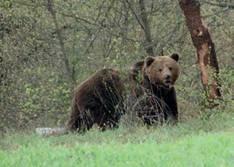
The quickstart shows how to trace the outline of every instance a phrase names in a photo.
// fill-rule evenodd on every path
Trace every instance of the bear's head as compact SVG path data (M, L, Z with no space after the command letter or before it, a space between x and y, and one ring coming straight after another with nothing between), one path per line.
M172 88L175 83L175 82L178 78L180 71L179 64L178 66L179 55L175 53L170 56L163 56L151 57L147 57L144 62L143 71L143 75L144 79L147 79L150 84L153 85L157 86L159 85L163 86L167 88Z

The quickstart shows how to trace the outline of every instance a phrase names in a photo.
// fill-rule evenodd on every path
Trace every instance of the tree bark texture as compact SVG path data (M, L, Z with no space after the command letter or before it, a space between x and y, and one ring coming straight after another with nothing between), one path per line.
M69 61L68 57L66 53L63 39L62 35L61 30L59 27L59 26L56 15L56 10L55 12L54 7L53 0L47 0L47 8L52 17L53 21L55 26L56 32L58 39L62 54L61 55L62 60L63 60L65 65L66 75L70 78L74 85L75 82L75 79L74 72L71 67Z
M132 12L143 31L145 36L144 47L144 48L149 56L154 56L153 43L152 44L151 30L149 24L147 15L145 5L145 1L143 0L139 0L139 2L140 14L137 14L131 3L134 1L125 0L125 1L128 5L129 8Z
M201 76L201 80L207 96L209 100L215 99L221 97L220 85L218 81L219 69L218 63L216 55L215 46L212 40L209 32L207 27L203 24L200 9L200 3L196 0L179 0L179 4L184 14L186 21L187 26L190 32L193 44L196 49L197 53L198 63L200 68Z
M145 6L145 1L143 0L139 0L140 14L143 27L142 26L145 36L145 48L148 55L153 56L154 56L154 53L152 41L151 32L148 19Z

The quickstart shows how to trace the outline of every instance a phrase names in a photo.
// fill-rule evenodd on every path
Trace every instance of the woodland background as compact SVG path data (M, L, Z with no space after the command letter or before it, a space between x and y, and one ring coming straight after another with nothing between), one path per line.
M40 126L63 126L69 115L73 88L98 69L105 67L119 68L124 78L133 63L147 56L146 50L148 46L139 18L140 12L139 2L135 0L22 0L0 0L0 119L0 131L6 131L10 129L34 128ZM220 105L213 109L206 109L205 104L205 98L196 61L196 51L192 43L188 29L186 25L184 16L176 0L144 0L145 5L154 51L156 55L163 53L166 55L176 52L180 54L181 75L176 85L181 122L192 117L206 116L216 112L233 112L234 104L233 100L234 66L234 0L200 0L203 21L207 26L215 44L220 70L220 76L222 87L223 100L219 101Z

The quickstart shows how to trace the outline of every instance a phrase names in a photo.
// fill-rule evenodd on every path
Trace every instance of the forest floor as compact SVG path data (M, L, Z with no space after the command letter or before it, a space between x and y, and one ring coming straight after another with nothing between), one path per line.
M152 167L156 166L185 167L204 167L202 166L211 167L232 167L234 163L234 112L225 113L220 112L212 115L206 118L197 118L179 123L175 126L168 125L157 127L148 128L140 126L132 126L126 127L122 126L118 129L101 132L95 128L83 135L74 134L70 134L59 136L43 137L39 136L33 132L9 133L0 140L0 166L3 167L40 167L79 166L98 166L102 167L111 166L143 166Z

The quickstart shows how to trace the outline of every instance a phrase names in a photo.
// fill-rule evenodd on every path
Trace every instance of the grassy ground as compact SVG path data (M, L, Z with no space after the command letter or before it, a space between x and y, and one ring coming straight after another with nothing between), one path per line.
M84 135L76 135L72 134L56 137L41 137L31 133L20 133L9 134L0 140L0 167L5 167L49 166L80 166L99 166L101 167L110 166L173 166L177 167L184 166L196 166L200 167L207 166L213 167L228 166L233 166L234 162L234 113L218 113L204 119L195 119L188 122L181 123L174 127L170 126L157 127L148 129L140 126L136 126L122 127L113 131L100 132L94 129Z

